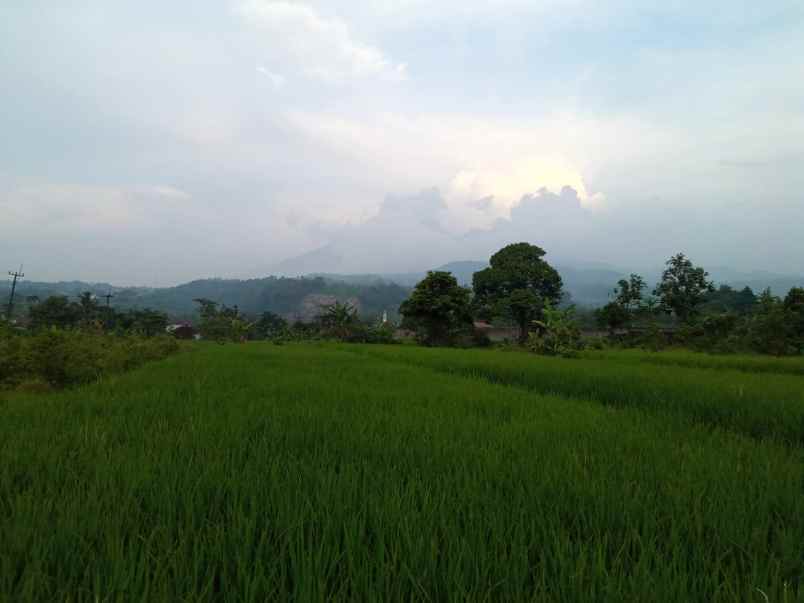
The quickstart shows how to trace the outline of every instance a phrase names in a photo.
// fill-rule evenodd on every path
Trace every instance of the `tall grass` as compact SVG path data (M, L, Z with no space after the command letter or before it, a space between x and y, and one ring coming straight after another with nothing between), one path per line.
M804 540L804 462L800 450L694 426L676 416L625 408L618 410L563 397L554 397L325 346L206 346L86 388L40 398L17 396L0 408L0 600L161 600L224 601L416 600L707 601L762 600L758 588L774 601L803 599L801 545Z
M724 370L736 370L748 372L761 372L785 374L804 376L804 357L776 357L764 355L715 355L685 350L670 350L658 352L650 352L639 350L608 350L604 351L587 351L582 354L589 359L636 363L648 363L663 366L678 366L690 368L699 368Z
M569 359L539 356L520 352L499 352L492 350L419 349L408 346L349 347L354 353L431 368L446 373L482 378L491 382L522 387L538 393L560 395L600 402L608 405L637 407L652 412L670 413L703 424L721 427L758 438L776 438L795 444L804 443L804 379L795 376L770 373L749 373L738 371L697 369L674 366L659 366L636 362L617 362L606 359Z

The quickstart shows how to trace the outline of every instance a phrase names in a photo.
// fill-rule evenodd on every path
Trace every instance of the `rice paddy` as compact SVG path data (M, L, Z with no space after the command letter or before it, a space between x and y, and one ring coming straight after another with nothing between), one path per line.
M253 344L224 346L199 344L191 351L82 388L48 395L13 395L0 402L0 600L175 601L794 601L804 600L804 378L792 372L644 361L615 354L569 360L490 350L432 350L405 346L289 345Z

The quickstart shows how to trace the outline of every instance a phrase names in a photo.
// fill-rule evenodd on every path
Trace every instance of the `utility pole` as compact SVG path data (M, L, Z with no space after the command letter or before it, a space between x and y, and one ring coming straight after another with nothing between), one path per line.
M13 277L13 281L7 308L7 320L10 324L12 315L14 298L16 286L18 279L24 278L24 274L22 272L22 264L19 270L13 272L9 271L8 275Z
M114 295L110 292L103 296L106 300L106 307L108 308L110 305L110 299L114 297Z

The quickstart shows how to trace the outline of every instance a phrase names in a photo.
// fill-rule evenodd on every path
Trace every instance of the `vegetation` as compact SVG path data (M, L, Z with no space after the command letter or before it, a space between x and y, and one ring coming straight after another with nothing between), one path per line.
M646 411L684 418L690 422L759 438L772 438L794 445L804 444L804 389L800 375L793 370L755 371L749 362L746 369L734 370L735 366L715 364L706 368L692 368L695 363L668 363L644 361L645 356L662 358L664 354L639 353L639 361L613 362L623 353L611 350L600 356L585 351L579 359L536 357L518 352L498 353L482 350L423 350L406 346L380 346L363 352L378 358L421 366L438 372L482 379L547 395L559 393L574 398L599 402L618 409L633 407Z
M403 316L402 327L415 332L417 340L426 345L452 345L462 336L472 331L472 317L470 303L470 291L458 285L457 281L449 272L431 271L415 288L409 299L402 303L399 312Z
M122 312L110 307L101 305L95 296L89 292L83 292L78 297L78 301L71 301L65 296L51 296L42 301L37 300L29 306L28 323L33 330L53 327L64 329L103 329L109 331L136 333L146 337L164 333L169 319L164 313L149 309L131 310Z
M562 280L557 271L542 259L545 254L544 250L528 243L517 243L506 246L490 257L490 267L475 273L473 280L474 302L478 316L489 319L501 317L510 319L519 327L519 343L524 343L527 339L534 321L543 319L543 310L547 304L558 304L562 297Z
M552 356L576 357L584 347L584 343L578 323L574 318L574 308L560 309L548 305L543 308L544 320L538 323L538 332L529 334L528 348L535 353Z
M636 318L644 314L646 309L643 302L643 292L646 286L643 278L636 274L631 274L628 280L621 279L612 292L614 299L603 307L597 310L596 315L597 322L600 327L608 329L613 336L618 329L631 327Z
M707 294L715 290L712 282L707 280L708 274L703 268L694 266L692 262L683 253L679 253L669 259L666 264L667 268L663 271L661 280L654 291L654 295L659 299L659 307L668 314L673 313L681 323L687 323L696 316L698 308L705 299Z
M804 538L804 461L799 444L774 441L774 428L800 429L801 377L619 364L616 360L569 360L495 351L463 351L396 346L269 345L254 343L242 346L195 345L195 350L85 388L37 398L19 394L0 404L0 600L74 600L280 600L721 601L797 601L804 597L800 546ZM704 421L707 403L714 409L757 409L752 418L767 427L752 434L740 411L717 423Z
M96 381L103 376L132 369L146 362L164 358L178 350L180 345L170 336L145 337L138 335L118 336L100 331L59 329L54 327L40 330L32 335L14 331L0 325L0 390L10 388L37 389L58 388Z

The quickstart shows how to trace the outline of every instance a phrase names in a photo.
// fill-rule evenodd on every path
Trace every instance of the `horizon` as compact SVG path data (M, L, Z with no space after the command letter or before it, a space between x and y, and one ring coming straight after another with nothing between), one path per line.
M372 277L382 280L387 283L400 285L406 287L412 287L414 283L402 282L409 279L422 277L430 271L442 271L454 266L464 264L488 265L488 261L476 260L455 260L439 266L399 273L378 272L352 273L312 272L292 274L271 273L247 277L237 277L217 275L197 276L189 279L161 285L126 283L119 281L87 280L76 278L64 278L52 280L43 280L32 278L27 274L17 280L18 287L28 284L43 285L53 285L78 283L90 286L107 286L122 290L127 289L168 289L199 282L210 281L241 282L276 278L299 279L308 279L320 277L338 282L346 282L350 279ZM804 274L775 272L763 270L739 271L726 266L703 267L716 285L731 285L744 279L756 279L801 280L804 285ZM626 277L634 272L623 267L593 262L576 266L569 265L553 264L559 273L570 271L585 275L592 272L608 272L612 276ZM653 286L661 277L662 265L640 273ZM12 277L10 271L6 281L0 281L4 285L10 288ZM617 283L611 282L612 287Z

